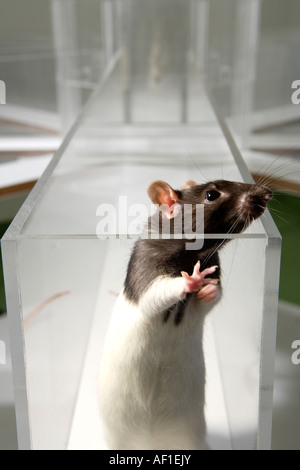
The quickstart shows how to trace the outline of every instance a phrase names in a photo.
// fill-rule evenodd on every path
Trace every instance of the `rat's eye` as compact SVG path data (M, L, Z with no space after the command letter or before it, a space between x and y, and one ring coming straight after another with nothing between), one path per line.
M221 194L217 191L213 190L205 192L207 193L205 197L206 201L211 202L216 200L220 195Z

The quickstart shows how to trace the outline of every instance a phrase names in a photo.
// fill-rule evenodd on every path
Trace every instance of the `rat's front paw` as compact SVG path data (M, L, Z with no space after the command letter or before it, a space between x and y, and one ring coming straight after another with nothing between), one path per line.
M210 284L214 285L218 284L219 280L215 279L206 278L204 277L216 271L217 265L210 268L205 269L204 271L200 272L200 261L198 261L194 267L193 273L190 277L186 272L182 271L181 274L185 281L184 292L186 293L190 293L198 291L206 284Z
M217 298L219 290L219 287L216 285L208 284L201 288L197 294L197 298L198 298L207 303L213 302Z

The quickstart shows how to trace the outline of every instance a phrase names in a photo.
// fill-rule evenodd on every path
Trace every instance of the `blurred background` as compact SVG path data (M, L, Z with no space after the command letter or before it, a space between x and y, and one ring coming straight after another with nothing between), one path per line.
M147 75L147 87L165 92L164 75L174 76L183 105L171 119L182 123L186 118L184 103L187 98L191 53L220 115L224 117L243 157L256 180L263 179L276 193L271 205L271 212L283 238L274 400L273 449L300 449L300 408L298 404L300 389L300 367L291 363L292 342L300 338L300 112L300 105L292 101L293 83L300 78L300 2L295 0L159 0L17 0L0 0L0 79L6 86L0 98L0 233L1 237L72 126L122 44L122 34L132 23L144 25L142 44L131 37L131 49L133 53L124 66L127 70L151 64L151 73ZM0 449L17 448L3 278L0 265L0 339L7 344L7 364L0 367ZM130 85L125 79L122 94L124 111L120 119L125 124L140 118L138 112L132 114L128 102L132 99Z

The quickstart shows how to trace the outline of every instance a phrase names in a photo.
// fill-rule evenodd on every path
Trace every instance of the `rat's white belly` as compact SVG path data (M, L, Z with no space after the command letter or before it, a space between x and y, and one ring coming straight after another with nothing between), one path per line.
M205 425L204 414L204 397L205 371L202 347L202 332L205 313L201 308L201 303L192 300L186 309L182 323L176 326L171 315L165 323L161 315L147 316L131 303L130 304L121 293L117 301L105 345L99 378L99 393L101 412L107 432L108 447L114 449L198 449L204 446Z

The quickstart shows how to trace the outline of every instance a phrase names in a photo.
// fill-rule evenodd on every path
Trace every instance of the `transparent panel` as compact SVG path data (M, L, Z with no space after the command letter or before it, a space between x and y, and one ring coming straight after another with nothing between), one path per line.
M284 4L278 0L273 1L269 0L263 0L261 7L261 11L260 38L257 59L257 73L256 90L254 104L255 110L259 111L272 109L281 113L288 107L293 108L291 101L291 85L299 76L300 71L299 66L299 55L300 37L298 21L300 10L299 2L295 0L287 0Z
M61 124L66 131L74 121L102 75L106 65L116 51L119 38L117 32L117 2L102 2L98 0L44 0L42 4L37 0L29 0L25 3L18 0L1 0L0 37L0 79L5 82L7 91L6 106L1 108L1 119L10 125L21 122L33 126L35 130L61 130ZM24 126L23 133L29 130Z
M107 247L107 243L94 240L66 240L32 239L20 241L18 245L20 277L20 287L24 324L30 422L33 448L38 449L52 448L59 449L66 447L79 385L86 345L90 334L91 324L97 301L99 284L103 272L102 265ZM96 263L92 262L95 258L100 261ZM71 262L75 255L76 263ZM43 263L43 270L39 267ZM35 285L35 292L31 290Z
M1 79L5 81L7 88L7 104L16 106L47 110L52 112L56 111L55 62L53 52L51 16L50 12L51 2L47 0L42 4L36 0L30 0L23 6L19 0L1 0L0 35L0 51L1 55L0 68ZM34 20L38 17L39 21Z
M195 59L196 17L203 26L207 7L206 2L184 1L163 1L143 2L130 0L122 2L101 2L109 35L111 18L115 15L123 47L115 51L114 33L107 39L107 62L103 76L62 146L33 190L2 241L4 260L6 289L14 365L16 404L20 448L46 449L105 449L97 399L97 379L104 341L115 300L114 294L122 289L128 260L137 235L130 224L136 215L130 212L131 204L141 203L150 211L147 187L155 179L165 180L177 189L183 181L191 179L201 183L216 179L248 182L252 180L228 130L213 108L203 82L203 71ZM271 216L267 213L242 234L225 234L229 241L220 254L224 296L205 324L204 344L207 373L207 398L206 413L209 446L214 449L268 448L271 436L272 376L275 344L280 238ZM116 212L116 224L109 228L109 237L97 238L102 205L112 206ZM218 238L221 234L209 234L211 238ZM143 212L139 221L147 220Z

